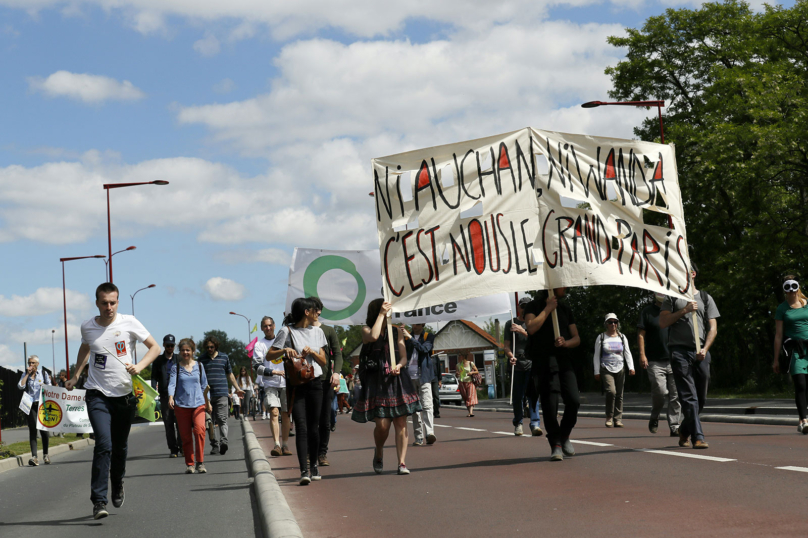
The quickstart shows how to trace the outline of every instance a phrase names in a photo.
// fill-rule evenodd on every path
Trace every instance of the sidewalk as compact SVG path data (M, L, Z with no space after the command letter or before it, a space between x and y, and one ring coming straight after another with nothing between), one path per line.
M797 425L799 418L794 401L789 399L715 398L707 398L706 406L700 415L701 420L707 422L719 422L782 425ZM651 410L651 394L625 393L623 409L625 418L640 419L649 419ZM581 406L579 416L599 418L604 416L605 397L598 392L581 393ZM497 412L513 412L507 398L490 400L481 400L474 410ZM666 406L660 415L664 418Z

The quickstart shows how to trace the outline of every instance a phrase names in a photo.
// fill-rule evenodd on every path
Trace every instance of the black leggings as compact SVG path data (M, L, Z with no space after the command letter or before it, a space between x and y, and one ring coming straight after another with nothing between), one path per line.
M307 456L313 466L317 465L319 453L319 421L321 412L323 395L323 383L319 378L305 384L293 388L286 388L294 391L292 408L291 413L297 426L296 438L295 443L301 472L307 472Z
M807 415L806 409L808 406L808 375L804 374L796 374L792 376L795 389L795 400L800 420L806 419Z
M37 457L37 419L39 407L39 402L35 400L32 404L30 412L28 416L29 440L32 457ZM49 436L49 432L44 430L39 430L42 440L43 454L48 455Z

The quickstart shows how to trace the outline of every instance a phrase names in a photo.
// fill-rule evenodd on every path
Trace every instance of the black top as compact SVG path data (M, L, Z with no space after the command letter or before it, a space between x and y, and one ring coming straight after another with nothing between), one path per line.
M646 331L645 338L645 355L649 361L666 361L670 358L668 347L668 328L661 329L659 323L661 308L654 303L645 307L641 312L637 327Z
M151 382L152 388L156 389L159 394L168 394L168 389L170 377L170 372L171 364L176 364L178 360L178 354L174 354L170 357L166 357L165 352L156 358L152 364L151 377ZM169 363L172 359L174 363Z
M522 371L527 371L532 369L532 361L526 356L528 344L528 337L521 334L511 332L512 323L515 323L525 329L526 323L515 318L506 322L504 328L504 340L507 341L515 342L515 351L514 355L518 358L515 366L515 370ZM512 351L514 350L514 345L512 344L507 348Z
M566 348L559 348L554 345L555 337L551 314L539 330L530 336L528 352L533 360L554 356L570 357L570 350ZM564 302L559 302L556 310L558 317L560 335L569 341L573 336L568 326L575 324L574 316L569 306ZM529 314L537 316L545 309L546 299L536 299L527 305L524 310L525 318Z

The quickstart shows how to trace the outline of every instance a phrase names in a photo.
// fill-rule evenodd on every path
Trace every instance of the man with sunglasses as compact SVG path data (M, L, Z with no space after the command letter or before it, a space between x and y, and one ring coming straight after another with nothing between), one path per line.
M224 455L228 449L228 426L229 404L228 399L229 389L227 381L237 388L236 393L240 398L244 396L244 392L239 386L232 371L229 358L226 354L218 352L219 340L213 336L208 336L203 342L203 353L197 361L203 366L210 389L210 399L212 406L211 418L212 424L210 430L211 454L218 454ZM219 436L216 430L217 425L219 429Z
M679 429L679 446L706 450L709 446L705 440L699 416L705 404L710 376L710 365L711 357L709 351L717 334L717 318L721 316L712 297L707 292L696 290L695 281L698 271L695 263L691 263L691 282L695 299L691 301L668 296L662 303L659 321L660 328L669 327L668 344L671 357L671 365L684 416ZM696 312L701 348L697 354L693 326L692 312Z
M178 360L178 354L174 353L176 344L174 335L169 334L164 337L163 342L164 352L157 357L152 365L151 383L153 388L158 391L161 407L161 411L165 429L167 443L171 458L176 458L181 453L182 445L174 411L168 404L169 398L168 388L171 368Z

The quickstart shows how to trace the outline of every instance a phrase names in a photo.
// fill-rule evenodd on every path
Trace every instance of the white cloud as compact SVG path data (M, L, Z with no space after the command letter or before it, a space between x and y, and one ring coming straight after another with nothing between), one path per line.
M221 251L215 255L216 259L224 263L231 264L252 263L259 262L284 266L289 266L291 261L291 255L283 250L275 248L267 248L258 250L238 249Z
M208 292L211 298L216 301L241 301L246 295L246 288L242 285L232 280L220 277L213 277L206 282L202 289Z
M0 316L9 317L26 317L37 316L63 310L63 299L62 288L40 288L31 294L26 296L13 295L9 298L0 294ZM66 290L65 298L71 310L85 312L91 309L93 304L88 295L70 290Z
M29 346L34 345L42 345L46 344L50 346L53 337L57 345L64 342L64 326L62 324L49 328L43 328L31 330L11 330L7 326L2 330L7 333L6 340L20 344L27 343ZM81 337L80 325L68 323L67 327L69 340L74 342L80 341Z
M14 368L18 370L22 367L23 361L22 353L14 353L6 344L0 344L0 365L9 368Z
M226 78L215 84L212 88L215 93L221 94L225 94L231 92L236 87L235 82L228 78Z
M194 50L203 56L209 57L217 54L220 52L221 48L219 40L212 34L207 34L205 37L195 42L193 45Z
M111 100L122 101L132 101L144 98L145 94L128 80L121 82L105 76L88 74L81 74L60 70L44 79L40 77L31 77L27 79L31 90L40 92L50 97L66 97L86 103L96 104Z

